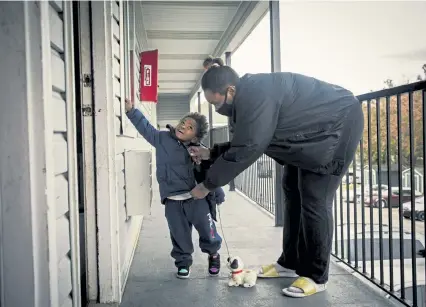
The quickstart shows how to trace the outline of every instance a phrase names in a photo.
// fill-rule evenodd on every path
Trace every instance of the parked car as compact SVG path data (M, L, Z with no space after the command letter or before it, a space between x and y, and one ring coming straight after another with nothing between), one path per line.
M357 184L356 187L356 197L354 197L354 186L355 185L351 184L348 189L349 189L349 198L347 196L347 190L345 186L343 187L342 192L342 196L343 200L349 199L349 202L352 203L353 203L356 198L357 203L360 203L361 199L361 185ZM338 199L340 196L340 191L338 191L336 195L337 195Z
M415 213L414 214L415 219L420 221L424 221L424 197L420 197L415 199L414 206ZM412 205L411 201L409 201L403 203L403 216L406 218L411 219Z
M348 190L349 188L349 202L354 202L355 198L357 203L361 203L362 197L362 186L359 184L356 185L356 197L354 197L354 185L350 184ZM368 185L364 185L364 199L369 202L369 187ZM343 186L342 195L343 199L346 200L347 198L347 189L346 185ZM387 185L381 185L382 189L382 196L384 194L383 193L387 193L388 187ZM378 185L374 185L372 186L373 196L375 192L377 195L378 193ZM339 190L336 197L340 197L340 191ZM344 181L345 179L344 178L343 183L345 183Z
M379 199L378 188L374 189L373 187L372 200L370 204L370 193L368 192L364 194L364 202L366 206L382 207L383 208L390 207L399 207L399 188L391 188L391 197L392 198L388 199L388 186L382 186L381 193L381 199ZM411 201L411 189L402 189L401 198L402 203L409 202Z

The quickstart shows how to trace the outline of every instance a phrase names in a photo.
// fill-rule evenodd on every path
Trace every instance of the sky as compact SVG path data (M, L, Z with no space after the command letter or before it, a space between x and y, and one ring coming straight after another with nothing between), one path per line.
M385 80L392 79L395 86L416 81L418 75L426 76L421 67L426 63L426 1L376 1L332 1L298 2L280 1L281 70L300 73L342 86L352 91L356 95L372 91L383 89ZM268 13L240 47L232 55L232 67L241 75L248 73L270 72L270 34ZM227 122L219 115L214 113L214 122L223 124ZM203 104L203 113L208 111L207 106Z
M421 66L426 63L426 40L422 33L426 33L426 2L418 2L402 1L398 2L384 1L375 1L361 2L357 1L291 2L280 2L281 70L301 73L343 86L351 90L356 94L382 89L386 79L393 79L395 85L416 81L418 74L425 76ZM269 14L267 14L250 36L232 56L232 66L240 73L270 72L270 46Z

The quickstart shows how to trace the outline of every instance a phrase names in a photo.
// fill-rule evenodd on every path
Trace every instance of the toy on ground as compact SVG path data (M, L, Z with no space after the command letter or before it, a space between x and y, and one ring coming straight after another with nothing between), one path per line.
M231 272L231 275L228 284L231 287L237 287L242 285L243 287L248 288L255 286L257 279L257 275L256 271L252 270L244 269L244 264L240 257L229 257L227 261L227 266Z

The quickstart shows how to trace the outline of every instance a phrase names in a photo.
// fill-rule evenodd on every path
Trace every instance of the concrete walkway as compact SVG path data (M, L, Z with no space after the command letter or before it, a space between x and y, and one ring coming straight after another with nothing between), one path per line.
M238 288L228 288L227 283L227 271L224 262L227 258L225 244L222 249L222 272L219 278L209 277L207 273L207 256L203 254L196 248L190 280L178 280L174 275L176 270L170 255L171 245L167 226L164 216L164 208L157 199L152 205L152 215L144 219L141 235L129 275L121 307L165 307L169 306L180 307L273 307L284 306L291 307L366 306L395 306L388 301L358 279L333 263L331 267L331 273L328 291L303 299L287 298L281 294L281 289L291 283L292 279L258 280L256 287L250 289ZM227 202L221 206L221 214L223 221L223 228L231 253L240 256L248 267L252 268L275 261L281 251L282 228L275 228L272 217L263 212L258 206L253 204L235 192L227 192ZM198 235L194 230L194 246L198 248ZM154 195L159 193L154 191Z

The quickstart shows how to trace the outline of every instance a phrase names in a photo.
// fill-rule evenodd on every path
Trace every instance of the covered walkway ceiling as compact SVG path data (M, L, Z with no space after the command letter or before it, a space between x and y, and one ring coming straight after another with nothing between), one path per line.
M209 55L216 56L222 56L224 52L235 50L253 29L268 10L268 1L142 1L142 21L136 17L136 23L142 23L146 45L150 49L159 49L159 94L168 94L183 95L192 97L199 89L201 76L203 72L202 65L203 60Z

